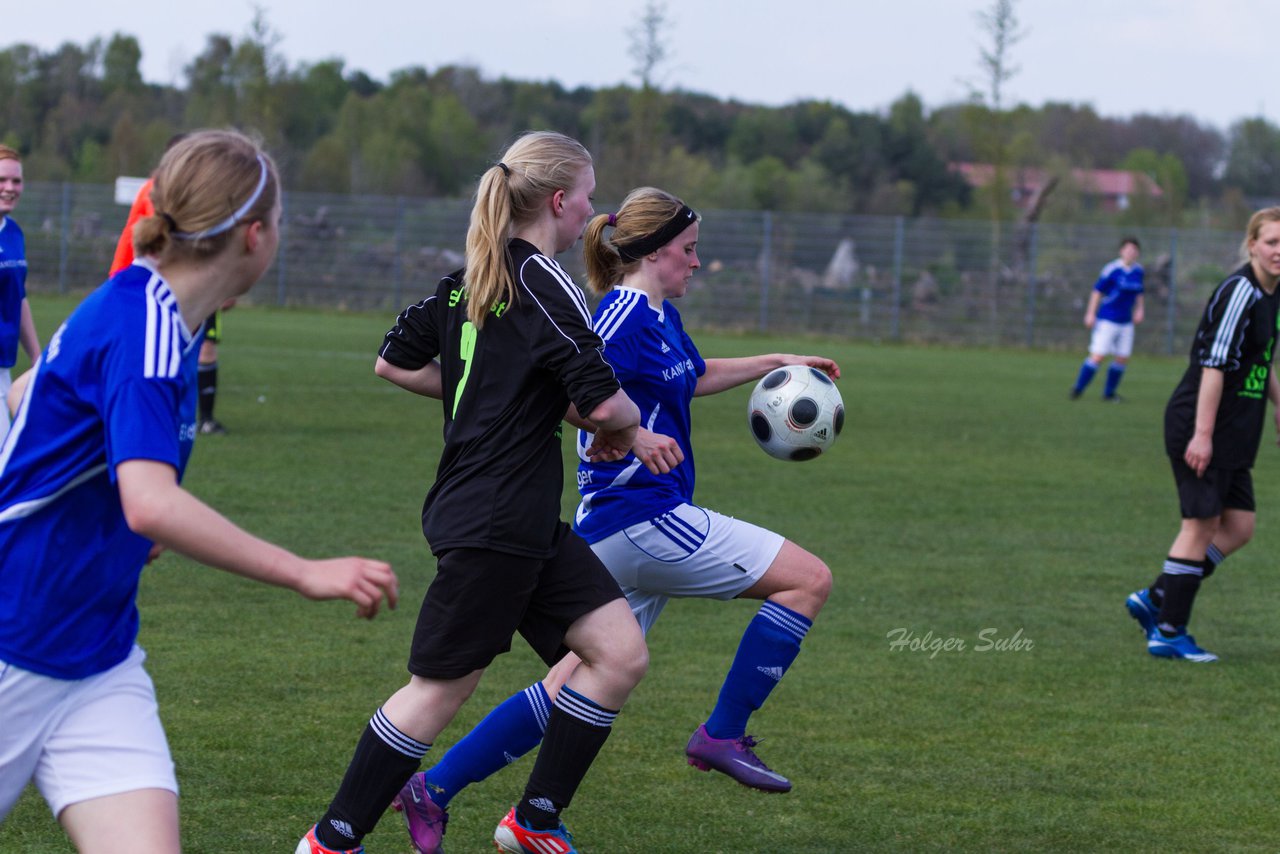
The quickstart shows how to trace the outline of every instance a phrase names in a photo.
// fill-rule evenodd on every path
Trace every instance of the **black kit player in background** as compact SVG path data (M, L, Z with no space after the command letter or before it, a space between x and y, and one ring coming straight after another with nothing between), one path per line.
M1196 662L1216 662L1217 656L1199 647L1187 632L1192 606L1202 581L1211 575L1225 557L1245 545L1253 537L1256 515L1251 470L1260 444L1268 399L1273 405L1277 431L1280 435L1280 386L1271 367L1277 334L1280 270L1280 206L1257 211L1250 220L1242 247L1249 260L1217 287L1208 302L1192 344L1189 367L1168 403L1165 418L1165 441L1178 489L1183 524L1153 585L1130 595L1125 606L1146 632L1150 655Z
M560 817L605 740L618 711L647 668L648 657L642 633L617 584L588 546L559 519L563 481L561 422L571 402L596 428L595 459L621 459L633 444L640 414L603 357L582 292L552 257L577 242L592 211L590 196L595 186L591 157L581 144L557 133L536 132L521 136L481 178L467 236L467 268L442 280L435 294L402 312L379 353L378 374L410 390L443 379L444 447L435 480L423 507L423 529L439 564L420 611L409 660L410 681L373 714L328 811L297 846L297 854L355 851L417 767L425 752L474 690L485 668L519 632L549 665L571 650L584 660L557 699L524 795L498 826L494 840L505 851L565 854L574 850Z

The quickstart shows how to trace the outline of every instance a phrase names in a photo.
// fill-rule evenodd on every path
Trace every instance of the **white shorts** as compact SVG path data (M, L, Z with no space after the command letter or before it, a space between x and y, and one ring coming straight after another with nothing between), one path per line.
M682 504L657 518L634 525L590 545L618 582L643 630L647 633L670 597L694 597L730 600L755 584L764 574L780 550L786 538L766 529L691 504Z
M110 670L82 680L64 680L36 674L0 660L0 800L0 820L7 816L29 781L34 781L56 817L69 805L95 798L143 789L163 789L177 793L178 788L169 748L159 718L154 686L143 666L146 654L136 645L126 660Z
M1134 323L1122 324L1106 320L1096 320L1093 328L1089 350L1090 355L1129 357L1132 353L1134 338Z

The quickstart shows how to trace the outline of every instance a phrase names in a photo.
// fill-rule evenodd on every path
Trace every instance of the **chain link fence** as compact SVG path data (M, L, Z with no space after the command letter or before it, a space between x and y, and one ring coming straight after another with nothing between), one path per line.
M933 342L959 345L1081 349L1088 341L1081 322L1089 291L1103 265L1116 256L1121 233L1112 227L1051 223L1032 225L969 220L704 210L698 251L703 264L679 308L692 328L833 336L880 341ZM283 233L279 257L246 302L393 313L433 292L438 278L462 265L469 201L286 192ZM27 236L30 291L77 293L97 285L105 276L127 209L115 203L111 186L29 183L16 215ZM1169 354L1184 348L1211 289L1239 263L1240 233L1208 230L1137 229L1147 273L1146 318L1136 339L1139 351ZM577 251L559 259L582 282L582 263Z

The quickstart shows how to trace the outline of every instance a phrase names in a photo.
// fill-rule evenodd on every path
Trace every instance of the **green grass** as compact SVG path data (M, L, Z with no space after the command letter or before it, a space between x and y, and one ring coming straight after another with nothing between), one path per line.
M1273 623L1280 592L1268 569L1280 544L1278 456L1268 437L1254 474L1262 515L1255 543L1231 559L1207 586L1195 613L1195 633L1223 662L1201 667L1151 660L1121 602L1157 574L1179 519L1161 440L1162 407L1182 368L1180 360L1136 359L1124 384L1125 405L1065 400L1081 354L879 347L842 342L700 335L704 355L820 351L840 360L849 420L831 454L805 465L776 462L755 449L744 421L746 388L695 403L700 502L776 529L828 560L836 587L795 665L752 725L765 759L796 782L791 795L765 797L684 765L683 741L708 712L754 603L674 602L651 635L652 663L567 817L584 850L596 852L1073 851L1271 851L1280 837L1280 749L1271 732L1280 642ZM143 575L142 634L178 769L186 851L287 851L329 801L367 717L401 682L416 609L434 568L420 533L419 513L440 445L436 408L372 377L373 354L390 317L244 308L226 316L218 413L232 433L198 441L186 485L238 522L305 554L365 553L392 561L402 582L402 608L365 624L343 603L314 603L167 555ZM531 759L459 796L447 838L451 852L486 850L493 825L522 789ZM520 644L495 665L438 746L447 747L492 705L542 674L540 662ZM32 789L0 830L0 851L62 852L71 849ZM893 650L889 636L897 629L966 643L964 651ZM391 816L367 839L369 854L409 851L400 823ZM37 318L45 338L70 304L38 299ZM982 632L1032 644L1019 650L979 650Z

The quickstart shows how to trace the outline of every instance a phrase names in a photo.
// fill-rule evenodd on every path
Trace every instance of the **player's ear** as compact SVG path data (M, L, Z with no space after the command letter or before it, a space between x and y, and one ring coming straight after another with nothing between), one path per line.
M550 198L550 205L552 213L557 216L563 213L564 207L564 198L567 193L563 190L555 190Z
M261 241L261 234L264 224L262 220L254 220L247 225L245 233L245 247L248 253L252 253L256 251Z

